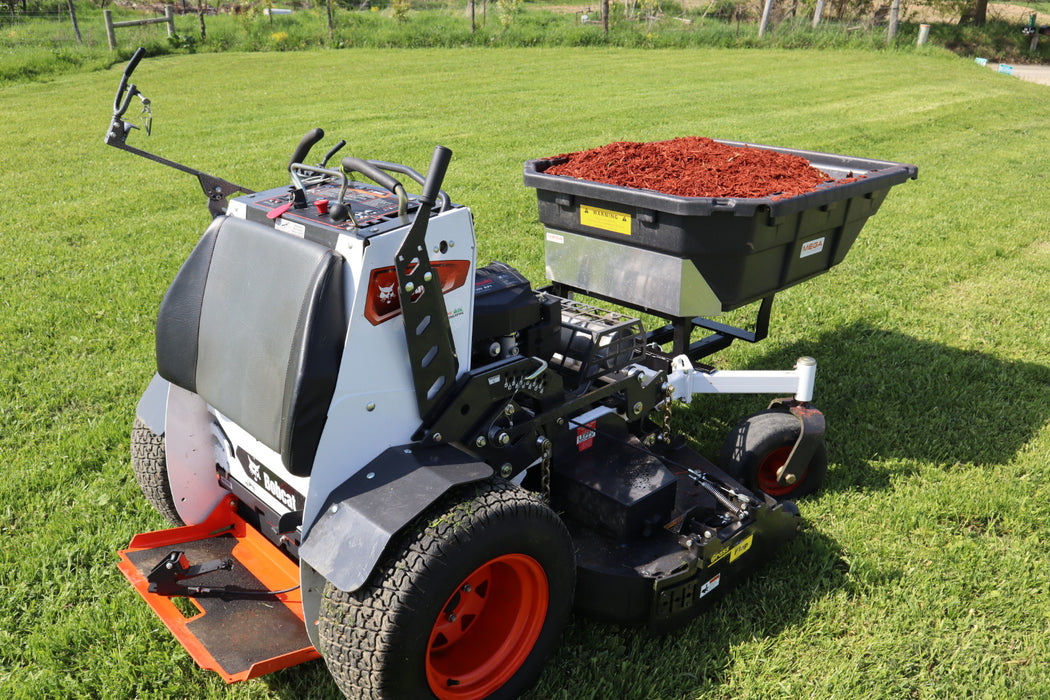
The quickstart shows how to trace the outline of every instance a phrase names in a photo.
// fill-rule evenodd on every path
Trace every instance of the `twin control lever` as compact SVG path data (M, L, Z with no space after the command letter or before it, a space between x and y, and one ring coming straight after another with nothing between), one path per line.
M409 198L406 191L400 181L389 173L394 172L406 175L419 184L427 191L429 186L437 191L436 198L442 211L449 206L449 199L446 193L440 189L440 179L435 186L430 180L431 172L426 178L410 167L400 164L381 161L371 161L349 156L342 158L340 170L326 168L329 160L345 146L345 140L341 140L328 151L319 165L311 166L303 163L313 146L323 139L324 131L320 128L314 128L307 133L293 151L288 167L292 179L291 202L270 212L274 219L290 208L301 209L308 207L306 188L311 181L309 175L325 178L339 178L341 185L336 201L318 200L314 202L320 216L328 215L334 222L341 223L350 219L352 226L357 226L352 210L344 201L351 172L357 172L369 178L398 197L398 215L403 219L407 218Z

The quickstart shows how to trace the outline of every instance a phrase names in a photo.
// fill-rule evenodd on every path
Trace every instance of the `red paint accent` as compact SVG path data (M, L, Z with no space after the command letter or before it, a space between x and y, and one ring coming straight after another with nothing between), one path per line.
M757 475L757 482L760 489L767 494L778 498L788 495L802 484L806 475L805 469L793 484L779 484L777 478L777 472L786 462L792 451L792 447L785 446L772 451L760 464Z
M278 218L286 212L293 206L293 202L288 202L281 205L270 211L266 214L267 218L273 220Z
M375 326L401 315L396 268L390 266L373 270L368 283L366 304L364 314L366 319ZM451 260L430 263L441 284L442 293L446 294L462 286L465 282L470 269L470 263L466 260Z
M583 426L577 427L576 443L578 451L581 452L586 450L593 446L594 440L596 436L596 421L592 421Z

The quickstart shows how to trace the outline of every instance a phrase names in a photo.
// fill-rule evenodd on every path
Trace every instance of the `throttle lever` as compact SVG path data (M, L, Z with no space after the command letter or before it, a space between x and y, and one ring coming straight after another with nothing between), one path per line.
M345 140L341 140L336 143L334 147L327 152L320 164L320 167L326 167L330 159L340 150L345 146L347 142Z

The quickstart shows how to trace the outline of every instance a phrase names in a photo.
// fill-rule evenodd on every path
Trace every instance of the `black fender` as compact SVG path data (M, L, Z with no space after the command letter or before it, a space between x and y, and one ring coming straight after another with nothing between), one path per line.
M303 538L299 551L300 558L337 588L350 593L364 585L392 537L454 486L481 480L493 475L493 468L454 446L423 447L415 443L387 449L331 492L320 515Z
M156 373L137 404L136 415L154 434L161 436L165 435L166 419L166 409L169 384L168 382Z

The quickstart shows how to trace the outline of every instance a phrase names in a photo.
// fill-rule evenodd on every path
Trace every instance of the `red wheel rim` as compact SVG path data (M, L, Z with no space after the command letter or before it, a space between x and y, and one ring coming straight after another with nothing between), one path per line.
M532 650L543 626L549 603L549 587L543 567L532 557L522 554L507 554L487 562L464 579L447 601L431 630L426 659L427 679L431 689L440 700L475 700L486 697L503 685L515 674Z
M777 478L778 471L783 467L791 453L792 447L785 446L774 450L767 455L760 464L757 475L758 487L764 492L775 497L785 496L795 490L803 483L807 470L803 470L794 484L779 484Z

